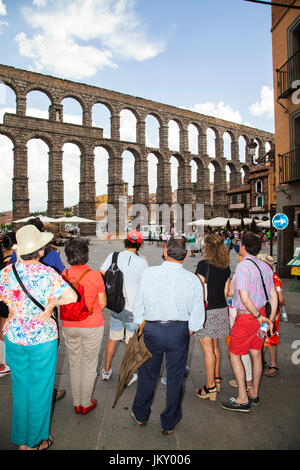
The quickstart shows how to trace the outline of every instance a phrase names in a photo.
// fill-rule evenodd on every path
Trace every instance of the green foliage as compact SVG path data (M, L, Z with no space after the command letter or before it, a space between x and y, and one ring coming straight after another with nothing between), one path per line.
M252 222L250 226L250 231L254 233L258 233L258 229L255 219L252 219Z

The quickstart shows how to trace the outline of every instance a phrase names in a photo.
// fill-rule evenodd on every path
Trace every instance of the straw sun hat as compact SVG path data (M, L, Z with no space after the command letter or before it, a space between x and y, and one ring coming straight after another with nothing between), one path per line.
M38 250L48 244L52 239L54 235L50 233L45 232L41 232L33 225L27 225L17 230L16 235L17 244L16 248L21 256L24 255L30 254Z
M265 262L274 270L274 261L273 257L267 254L259 254L257 255L257 259L258 259Z

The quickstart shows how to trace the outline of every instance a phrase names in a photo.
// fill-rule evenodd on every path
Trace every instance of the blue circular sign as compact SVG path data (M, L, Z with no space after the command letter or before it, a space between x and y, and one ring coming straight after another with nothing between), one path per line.
M289 220L287 216L286 215L282 213L279 213L275 215L272 220L273 227L279 230L281 230L285 229L288 225L289 224Z

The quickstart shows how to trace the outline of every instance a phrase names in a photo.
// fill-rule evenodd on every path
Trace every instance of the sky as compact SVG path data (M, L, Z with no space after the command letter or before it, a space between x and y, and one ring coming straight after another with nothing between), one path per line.
M0 0L0 63L96 86L184 108L269 131L274 132L271 21L271 7L238 0L6 0ZM31 211L47 209L47 145L41 141L33 140L28 143L30 206ZM0 133L0 211L11 210L11 199L13 168L12 143ZM65 207L77 203L79 196L78 186L79 178L79 148L67 143L64 150ZM106 193L107 175L107 156L102 149L96 149L96 194ZM41 93L31 93L27 100L27 114L47 118L49 102ZM15 112L15 95L9 88L0 83L0 125L5 112ZM74 100L64 100L64 121L80 123L81 112ZM121 135L125 140L134 140L134 123L128 113L123 111ZM133 156L125 154L122 173L132 192L133 174ZM103 126L105 135L109 136L108 121L103 110L93 116L94 125ZM155 161L150 159L150 191L155 191ZM178 138L175 129L170 129L170 146L176 148ZM151 143L157 129L149 122L147 138ZM176 168L172 166L172 186L176 188ZM192 146L196 136L191 135Z

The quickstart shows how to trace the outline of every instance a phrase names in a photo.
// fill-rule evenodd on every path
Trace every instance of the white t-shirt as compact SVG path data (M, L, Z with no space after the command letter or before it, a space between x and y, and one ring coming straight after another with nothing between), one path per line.
M118 268L122 271L124 279L123 288L123 292L125 299L125 309L132 312L135 297L140 279L143 272L148 266L148 262L144 258L139 256L134 253L127 250L123 250L125 251L120 252L118 258ZM106 258L100 269L106 272L109 268L112 262L112 258L113 252Z

